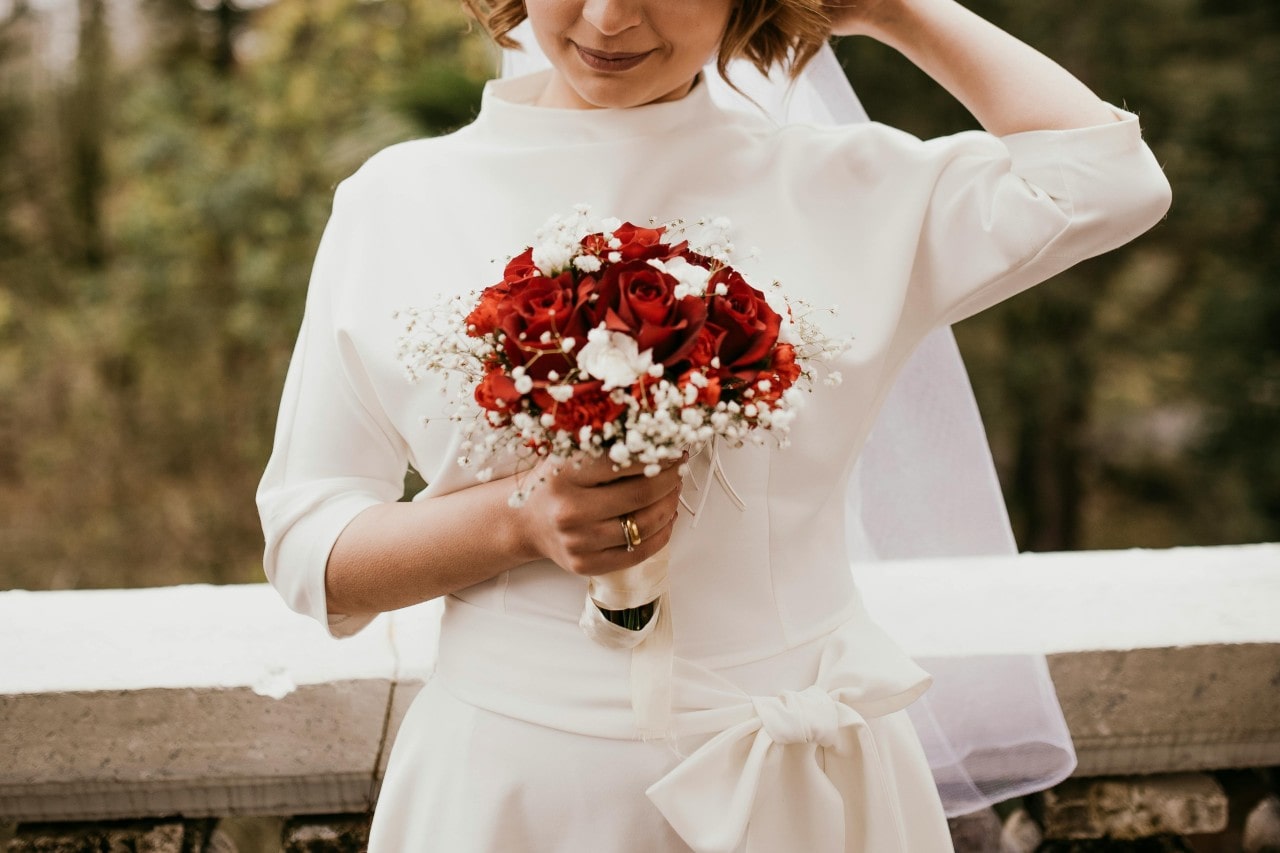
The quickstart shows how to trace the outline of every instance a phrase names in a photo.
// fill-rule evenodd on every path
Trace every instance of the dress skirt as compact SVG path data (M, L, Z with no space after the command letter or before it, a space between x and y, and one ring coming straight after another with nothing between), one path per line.
M543 633L526 623L517 644L504 643L501 616L451 598L446 608L438 669L411 705L398 731L375 812L369 848L371 853L561 851L568 853L648 853L667 851L742 853L932 853L953 850L935 784L905 707L928 684L903 690L897 673L874 669L877 659L890 669L900 668L899 653L860 612L840 629L770 657L711 671L676 658L672 738L647 742L626 734L630 705L590 654L583 669L569 669L563 656L570 634ZM494 644L505 645L511 660L495 659ZM577 633L572 647L590 648Z

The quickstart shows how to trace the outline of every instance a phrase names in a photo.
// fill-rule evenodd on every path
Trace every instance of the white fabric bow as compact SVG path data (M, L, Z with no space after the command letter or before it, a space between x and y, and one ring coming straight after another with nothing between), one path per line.
M907 853L901 838L891 771L883 764L869 720L904 709L928 688L930 677L898 653L880 647L882 636L855 618L856 636L847 641L838 633L828 641L815 686L773 697L750 696L736 689L732 695L707 683L695 702L707 709L690 715L731 722L645 792L684 841L697 853L774 853L791 849L811 853L843 853L846 849L873 850L877 853Z

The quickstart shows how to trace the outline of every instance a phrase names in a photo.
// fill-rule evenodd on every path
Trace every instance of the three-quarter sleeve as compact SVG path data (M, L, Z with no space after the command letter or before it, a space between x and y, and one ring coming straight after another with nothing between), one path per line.
M1137 116L1115 108L1116 122L1072 130L1029 131L999 138L975 132L926 143L947 148L930 194L912 271L910 289L921 319L930 327L962 320L1052 276L1074 264L1120 246L1149 229L1163 217L1170 204L1170 186L1154 156L1142 140Z
M343 183L337 191L332 214L319 246L310 282L302 325L285 381L272 455L258 489L257 501L265 537L264 567L268 578L291 608L319 620L335 636L350 636L369 623L376 614L331 614L326 607L325 574L329 553L344 528L361 512L376 504L395 501L401 496L407 459L406 445L385 415L346 326L351 300L360 298L362 257L369 251L368 218L356 176Z

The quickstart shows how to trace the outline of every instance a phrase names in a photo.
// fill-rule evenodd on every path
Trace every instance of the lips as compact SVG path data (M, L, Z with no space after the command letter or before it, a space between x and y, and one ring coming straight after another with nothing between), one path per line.
M605 72L622 72L632 69L644 62L653 51L635 52L618 52L600 51L589 49L575 43L574 45L582 62L593 70Z

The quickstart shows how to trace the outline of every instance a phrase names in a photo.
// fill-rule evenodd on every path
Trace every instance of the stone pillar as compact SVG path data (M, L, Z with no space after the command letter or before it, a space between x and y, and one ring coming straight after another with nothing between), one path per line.
M1135 840L1120 840L1102 839L1055 841L1047 841L1038 849L1036 853L1194 853L1193 849L1184 841L1174 836L1157 836Z
M1243 853L1280 853L1280 797L1273 794L1262 799L1249 813L1245 820L1242 847Z
M993 809L989 808L948 820L955 853L1001 853L1001 822Z
M1001 853L1035 853L1039 848L1043 840L1043 830L1025 808L1018 807L1005 818L1001 834Z
M346 815L308 815L291 818L285 823L282 840L282 853L365 853L368 843L370 816L366 814Z
M1045 838L1051 841L1091 839L1131 840L1221 832L1227 826L1227 798L1220 784L1207 774L1186 773L1146 776L1070 779L1043 794L1040 800Z
M169 818L152 820L75 823L20 824L7 846L7 853L149 853L236 853L234 845L228 837L216 829L217 819L196 819Z

